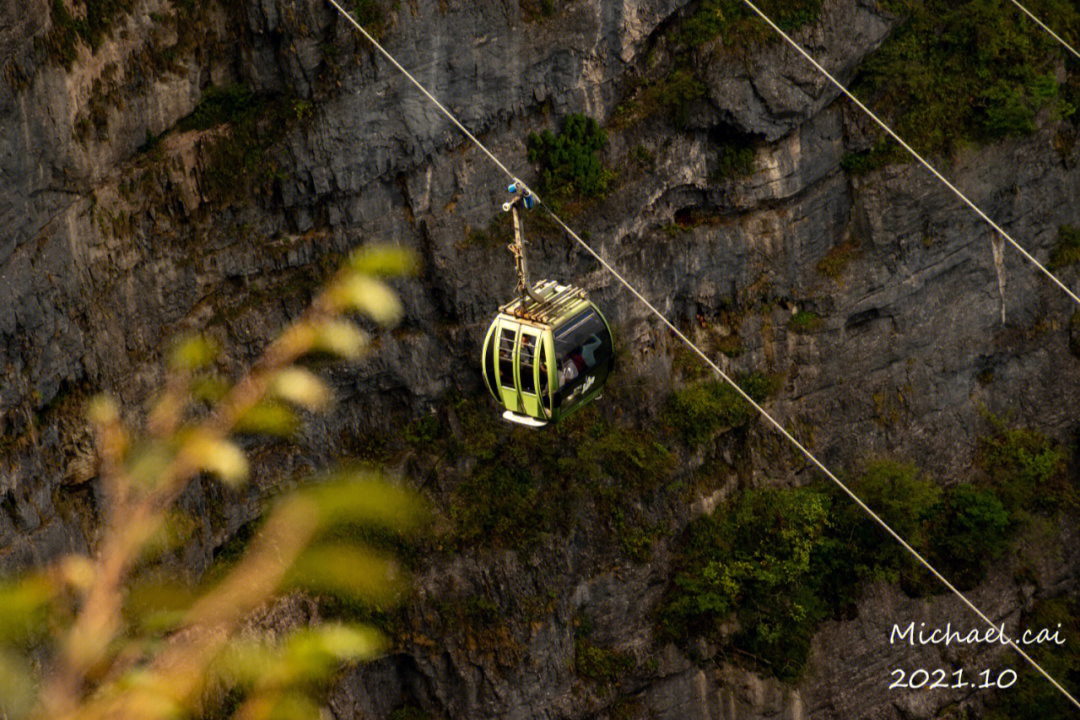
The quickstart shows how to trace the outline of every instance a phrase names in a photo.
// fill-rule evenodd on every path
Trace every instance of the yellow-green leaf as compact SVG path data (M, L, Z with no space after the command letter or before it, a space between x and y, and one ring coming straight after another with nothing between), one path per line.
M331 296L341 308L367 315L380 324L389 325L396 323L401 317L403 310L396 293L381 281L360 274L350 273L340 277L331 290Z
M315 545L305 550L289 573L288 582L291 586L329 593L337 596L361 599L376 603L393 601L403 586L403 580L395 565L388 559L375 553L348 545Z
M89 713L91 717L138 717L147 720L178 720L188 716L183 707L175 696L168 677L142 668L136 668L123 674L110 686L100 689L91 707L98 704L98 713Z
M289 644L304 652L322 652L337 661L351 661L372 659L386 650L389 644L385 636L374 628L364 625L332 623L300 632Z
M323 408L330 402L332 395L327 386L318 378L308 371L297 367L290 367L279 372L275 377L271 388L273 393L287 401L312 410L318 410Z
M240 485L247 479L249 468L247 459L243 452L235 444L223 439L207 436L197 436L190 439L187 447L188 451L200 468L216 475L225 483L232 486Z
M207 366L214 362L218 354L219 350L216 343L199 336L181 338L175 345L171 354L170 363L173 368L179 370L193 371Z
M165 554L179 548L190 540L199 527L192 517L180 510L170 512L161 522L155 525L141 549L141 558L145 561L155 561Z
M110 397L106 395L97 395L90 401L88 409L88 418L90 422L96 425L108 425L119 421L119 409L115 401Z
M175 451L163 443L146 440L136 446L129 454L127 461L128 470L135 484L142 488L150 488L156 486L162 474L172 461L175 455Z
M279 402L263 401L249 409L238 421L237 430L243 432L266 434L287 437L292 435L297 429L299 422L294 412Z
M9 642L23 640L43 631L48 607L54 596L55 590L52 584L44 576L34 575L13 583L0 586L0 641Z
M253 639L235 640L228 644L215 660L212 667L212 674L227 686L249 687L266 677L274 668L280 651L271 647L263 638Z
M380 656L390 645L380 632L368 626L339 624L335 623L296 631L288 639L283 652L270 676L279 685L318 682L333 674L342 662L370 660Z
M312 349L337 355L350 360L358 358L367 344L367 336L351 322L339 320L324 323L319 327L312 345Z
M403 248L380 245L371 245L356 249L350 256L348 266L358 272L369 275L378 276L394 276L414 273L418 265L418 260L415 253Z
M83 555L72 554L65 557L59 562L59 569L64 583L80 591L86 591L93 583L96 577L96 566L91 559Z
M197 598L196 592L188 586L158 578L135 583L127 593L125 600L125 615L146 632L159 633L170 631L178 627L185 621L188 610Z
M407 529L416 526L424 515L417 496L405 489L388 483L369 473L342 471L325 482L307 487L300 491L300 496L314 503L320 514L320 519L324 527L347 523L376 523L392 529Z
M323 716L320 707L305 693L295 691L283 693L275 698L265 720L321 720Z
M29 666L24 659L0 649L0 717L4 717L14 720L28 716L34 700L34 686Z
M220 377L214 376L198 377L192 381L191 390L192 396L197 399L206 401L211 403L215 403L223 399L231 388L231 384L226 380Z

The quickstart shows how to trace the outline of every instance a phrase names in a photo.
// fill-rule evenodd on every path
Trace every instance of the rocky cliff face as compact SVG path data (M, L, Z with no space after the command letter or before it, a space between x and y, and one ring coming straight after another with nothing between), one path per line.
M305 302L343 250L367 241L414 246L424 260L421 278L400 284L408 318L366 366L333 372L342 402L333 417L312 422L299 449L261 447L256 488L241 499L201 485L184 502L206 521L182 559L195 575L256 510L259 492L278 477L395 435L420 416L457 423L444 398L482 394L476 359L490 313L514 285L502 238L475 239L501 205L505 179L326 5L315 0L265 0L232 4L135 0L119 4L98 36L82 37L47 0L7 1L0 8L0 368L0 568L8 572L95 545L97 492L80 405L92 391L114 392L135 415L156 384L170 337L196 328L221 340L226 371L237 371ZM571 224L648 296L737 373L758 369L780 376L783 387L766 405L835 468L854 468L874 456L906 457L946 483L969 476L985 410L1008 415L1061 439L1075 430L1069 400L1080 390L1069 342L1070 303L1008 248L997 263L988 229L917 165L895 165L861 176L844 172L843 153L868 146L868 125L807 64L775 41L738 51L715 41L693 52L705 87L675 123L647 90L677 59L666 34L694 6L681 0L554 2L552 14L518 1L410 2L381 8L387 48L526 180L525 135L576 111L598 118L610 128L604 161L619 171L604 199L569 204ZM485 545L418 561L417 595L405 609L392 656L344 674L328 702L336 717L385 717L405 706L447 718L907 718L983 707L975 693L889 692L890 670L944 662L941 657L887 646L891 622L973 623L951 599L915 600L886 584L870 587L852 619L828 623L815 637L810 665L798 683L785 684L705 645L690 653L657 637L653 613L669 582L677 530L739 485L802 483L810 475L762 426L739 440L745 458L686 503L671 495L636 510L671 527L640 564L604 552L603 528L547 534L526 552ZM1032 135L962 152L947 169L951 179L1040 259L1049 257L1059 225L1080 222L1078 148L1057 143L1060 123L1047 115ZM531 217L534 272L581 282L606 310L623 344L619 391L609 409L624 425L649 427L654 406L672 388L673 339L581 251ZM795 35L826 66L848 81L899 21L873 0L826 0L816 21ZM1024 558L1038 570L1030 584L1014 585L1016 557L996 568L972 595L993 617L1015 624L1035 594L1076 590L1076 565L1054 539L1032 541ZM209 88L249 87L254 118L225 125L187 121ZM574 660L582 616L593 625L589 642L632 660L616 683L581 677ZM723 153L733 143L753 149L752 170L726 174ZM449 491L438 467L395 456L412 477L435 477L433 496ZM480 611L453 614L442 600L487 597ZM965 659L970 664L1007 662L986 652ZM705 460L692 454L679 461L700 470Z

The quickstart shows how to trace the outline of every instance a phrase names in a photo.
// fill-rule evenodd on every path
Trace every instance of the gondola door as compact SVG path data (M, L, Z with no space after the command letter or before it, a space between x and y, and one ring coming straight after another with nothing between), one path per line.
M493 350L496 358L497 382L501 402L508 411L513 413L521 412L521 401L517 376L517 347L520 327L519 323L503 319L499 319L494 329L495 333L495 345Z
M541 385L540 370L542 365L546 374L547 365L541 360L544 356L543 330L524 325L521 325L516 357L516 365L520 402L520 412L533 418L548 418L548 413L541 400L541 390L546 388L546 381Z

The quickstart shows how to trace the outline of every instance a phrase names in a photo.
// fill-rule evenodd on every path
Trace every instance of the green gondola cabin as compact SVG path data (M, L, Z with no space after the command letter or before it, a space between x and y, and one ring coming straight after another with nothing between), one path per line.
M566 417L599 395L614 365L614 352L610 327L598 308L587 298L583 290L551 281L540 281L531 293L503 305L488 331L483 346L483 372L486 383L493 396L505 408L503 418L526 426L539 427Z

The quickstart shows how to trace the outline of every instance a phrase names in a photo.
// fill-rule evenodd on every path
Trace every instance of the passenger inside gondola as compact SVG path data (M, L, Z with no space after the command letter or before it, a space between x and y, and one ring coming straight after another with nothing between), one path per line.
M560 376L560 386L564 385L577 378L584 366L584 359L578 354L573 354L564 362Z
M560 376L560 385L568 383L583 373L597 366L596 353L602 345L602 340L593 333L583 345L571 351L563 364Z
M606 329L595 312L588 310L568 322L555 333L556 356L559 360L559 377L560 387L566 386L588 371L596 367L600 358L596 358L603 345L603 340L600 336L600 330L606 334Z
M581 349L581 355L588 369L595 367L597 363L595 354L602 344L602 340L594 333L583 345Z

